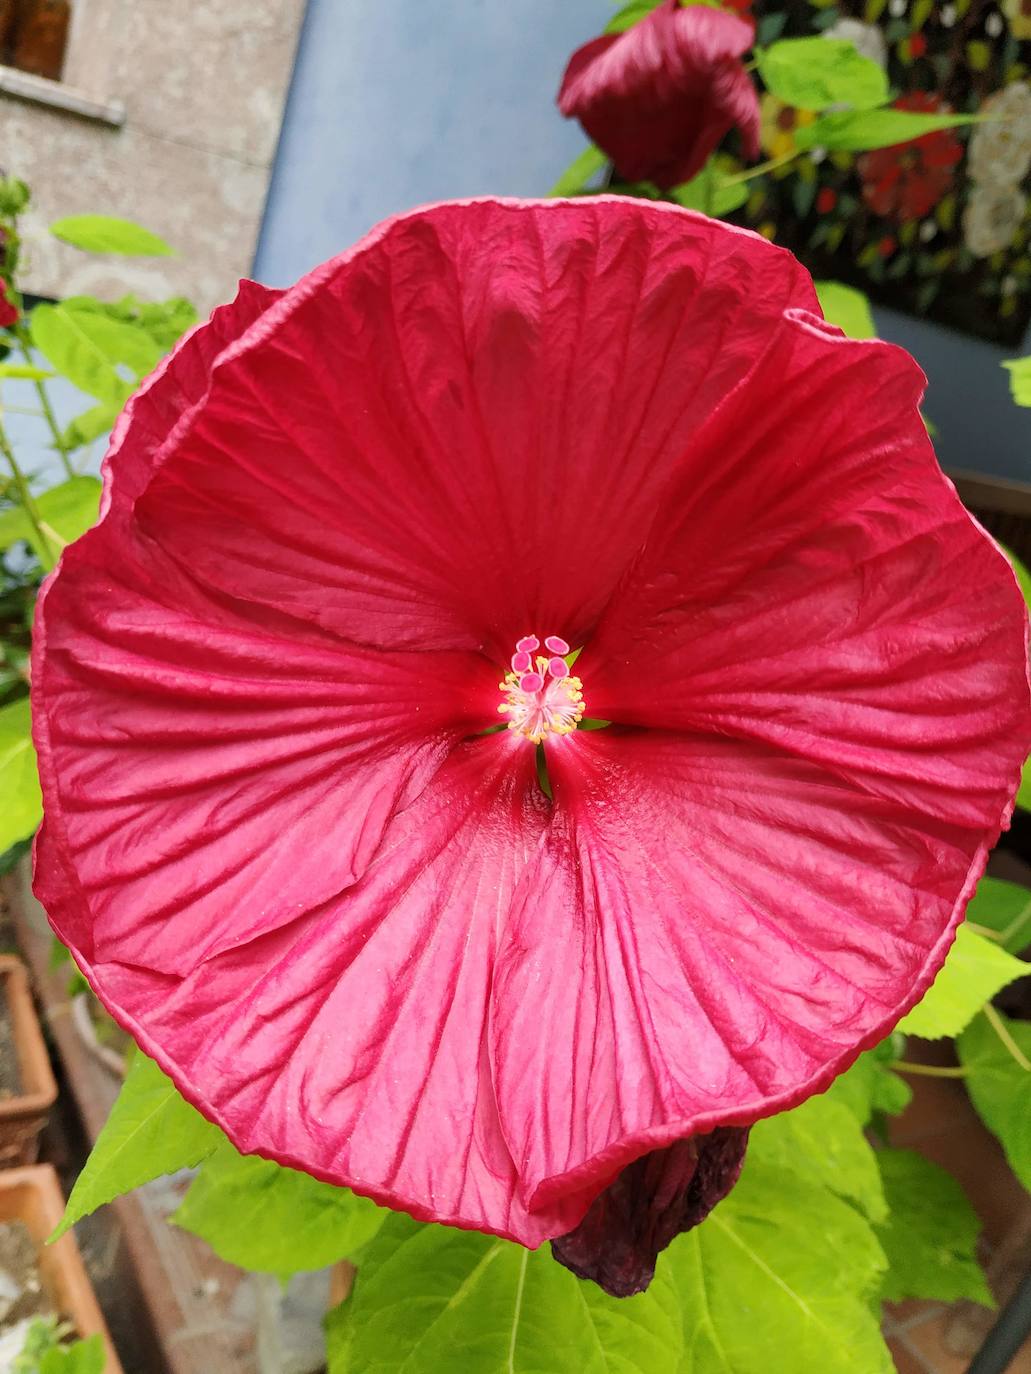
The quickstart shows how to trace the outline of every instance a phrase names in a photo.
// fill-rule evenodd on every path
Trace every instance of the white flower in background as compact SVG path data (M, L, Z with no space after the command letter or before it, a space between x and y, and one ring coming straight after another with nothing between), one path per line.
M1027 197L1015 186L985 186L974 183L971 189L971 196L963 217L964 242L971 253L982 258L1007 248L1022 225L1027 208Z
M989 37L996 38L1000 36L1004 30L1004 25L1001 16L996 12L992 12L985 22L985 29Z
M900 18L906 14L908 0L889 0L889 14L895 18Z
M950 28L955 24L957 17L957 11L954 4L949 3L942 6L939 16L940 22L943 27Z
M975 181L985 186L1007 187L1021 182L1031 168L1031 86L1025 81L1013 83L992 95L981 106L979 114L992 116L989 120L976 126L969 145L968 172Z
M919 231L919 238L922 243L928 243L934 238L938 231L938 226L934 219L926 219L921 223Z
M1019 284L1018 280L1014 275L1010 274L1003 278L1001 285L1001 292L1004 297L1009 297L1014 295L1018 292Z
M875 62L883 68L887 63L887 46L880 27L849 18L842 18L822 32L825 38L850 41L861 55Z

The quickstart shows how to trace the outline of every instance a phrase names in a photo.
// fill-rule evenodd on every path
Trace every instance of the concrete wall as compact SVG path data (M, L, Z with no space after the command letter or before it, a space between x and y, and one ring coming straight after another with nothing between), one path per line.
M191 4L179 0L74 0L72 26L61 83L0 68L0 165L31 183L35 203L24 224L28 246L26 289L41 295L118 295L130 290L151 299L186 294L205 312L234 292L237 279L250 270L305 0L228 0ZM180 254L170 259L93 259L60 244L46 233L46 224L59 217L89 211L134 218L165 237Z

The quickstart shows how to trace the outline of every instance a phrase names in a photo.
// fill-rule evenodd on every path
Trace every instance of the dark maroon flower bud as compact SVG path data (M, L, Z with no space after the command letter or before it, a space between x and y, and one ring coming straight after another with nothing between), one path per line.
M622 1297L645 1291L653 1277L657 1256L677 1235L700 1224L736 1183L742 1168L748 1136L747 1128L725 1127L706 1135L679 1141L666 1148L649 1153L627 1166L598 1197L577 1229L551 1242L554 1257L580 1278L591 1279L613 1296Z
M649 180L665 189L690 180L699 172L728 131L736 125L741 130L746 156L758 157L760 117L757 92L740 59L754 41L754 25L730 13L702 5L680 6L679 0L665 0L657 9L623 33L598 37L576 51L568 64L557 100L563 115L577 118L590 138L612 159L620 176L629 181Z

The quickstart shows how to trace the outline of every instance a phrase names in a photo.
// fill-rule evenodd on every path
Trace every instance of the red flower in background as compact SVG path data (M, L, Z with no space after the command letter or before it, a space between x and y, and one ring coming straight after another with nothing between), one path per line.
M620 175L628 181L650 180L664 189L693 179L732 126L740 128L747 157L758 157L760 116L757 92L740 59L753 43L754 25L732 14L696 4L683 9L677 0L664 0L659 7L622 34L603 35L582 46L570 59L557 100L563 115L577 118L590 138L612 159Z
M16 324L19 318L19 311L7 296L0 285L0 328L8 328Z
M939 130L908 142L862 154L857 164L863 187L864 202L878 215L905 221L922 218L940 201L953 184L954 170L962 157L964 147L950 130ZM951 108L934 95L916 91L894 101L893 108L923 114L947 113Z
M789 254L753 235L668 206L603 197L578 202L464 202L398 217L282 295L252 285L189 337L129 403L108 451L101 523L65 553L39 599L32 698L46 815L36 849L36 892L106 1007L235 1144L426 1218L539 1244L616 1294L643 1288L671 1235L698 1222L737 1177L748 1122L803 1101L887 1032L931 983L1010 806L1030 738L1024 605L1009 567L942 478L917 410L924 379L907 355L884 342L852 343L821 320L810 278ZM542 741L554 800L537 784L537 742ZM610 728L574 729L585 710Z

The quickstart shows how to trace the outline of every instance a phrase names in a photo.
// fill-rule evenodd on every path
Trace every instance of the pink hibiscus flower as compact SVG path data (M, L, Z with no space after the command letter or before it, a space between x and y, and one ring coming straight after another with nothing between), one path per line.
M108 1009L235 1144L429 1219L554 1247L564 1263L621 1294L643 1287L670 1236L699 1220L737 1177L747 1124L818 1092L921 996L936 972L1010 806L1030 737L1024 604L1008 566L941 476L917 410L924 379L907 355L884 342L852 343L821 320L809 277L789 254L753 235L669 206L602 197L579 202L464 202L398 217L282 295L251 284L181 346L130 402L111 442L101 523L65 553L41 598L31 677L46 817L36 848L36 888L55 926Z
M569 61L557 99L562 115L577 118L590 138L611 158L621 176L629 181L650 180L664 189L693 179L730 129L740 127L746 156L758 157L760 114L757 92L740 59L754 42L753 22L725 11L694 4L683 9L678 0L664 0L660 6L623 33L600 36L578 49Z

